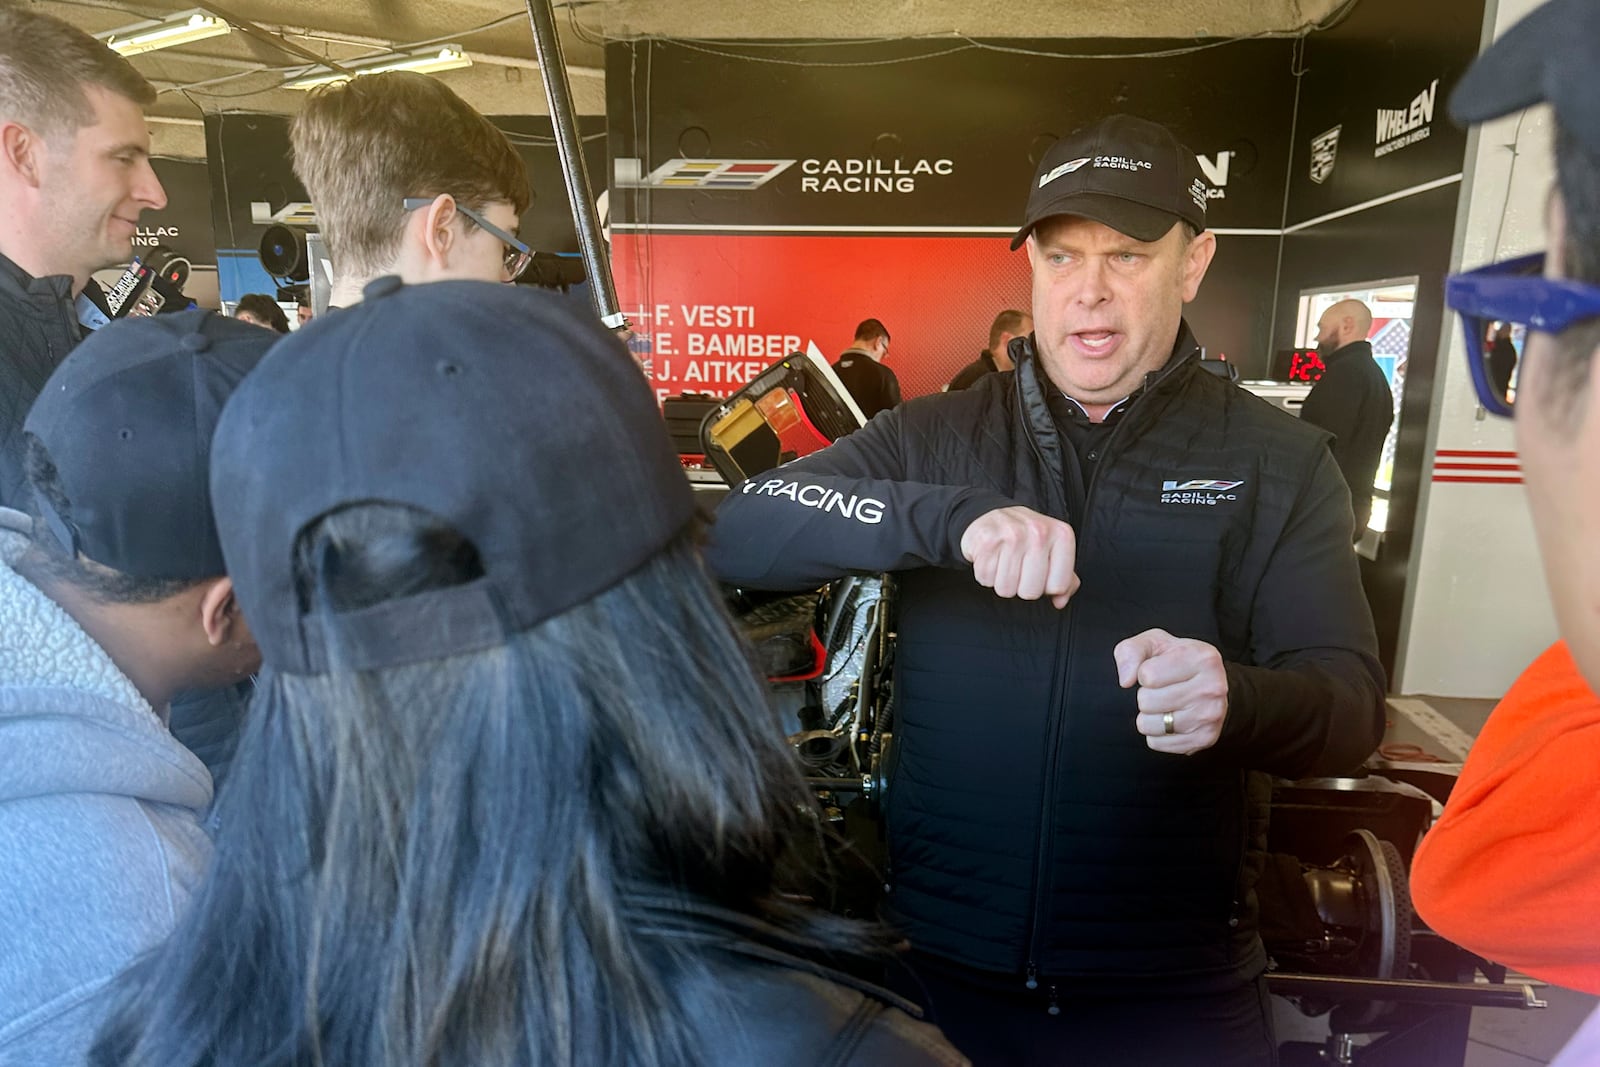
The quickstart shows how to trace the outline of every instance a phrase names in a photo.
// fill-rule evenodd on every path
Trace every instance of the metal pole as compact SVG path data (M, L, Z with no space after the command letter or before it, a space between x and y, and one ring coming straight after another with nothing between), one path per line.
M580 248L596 310L605 325L613 329L628 329L629 323L619 307L609 261L591 196L590 187L551 0L526 0L540 70L556 138L564 181L572 207Z
M1266 974L1269 991L1279 995L1313 997L1324 1000L1376 1001L1464 1005L1532 1010L1546 1008L1548 1003L1538 998L1532 986L1526 983L1494 984L1467 982L1461 983L1392 979L1379 979L1282 973Z

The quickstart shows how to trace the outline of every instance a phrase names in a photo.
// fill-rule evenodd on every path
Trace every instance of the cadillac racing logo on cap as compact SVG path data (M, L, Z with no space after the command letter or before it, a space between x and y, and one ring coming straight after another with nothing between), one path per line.
M1091 162L1091 157L1082 157L1059 165L1040 178L1038 185L1042 188L1062 176L1076 171Z

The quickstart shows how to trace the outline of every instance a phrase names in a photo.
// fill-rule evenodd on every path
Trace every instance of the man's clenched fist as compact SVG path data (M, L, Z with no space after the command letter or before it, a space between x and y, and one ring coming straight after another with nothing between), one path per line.
M1139 685L1137 727L1153 751L1189 755L1209 748L1217 743L1228 711L1228 680L1219 650L1199 640L1177 638L1161 629L1153 629L1121 642L1113 651L1122 688Z
M1032 600L1048 595L1057 608L1063 608L1080 584L1075 571L1076 540L1074 530L1066 523L1019 505L992 510L970 524L963 535L960 547L966 559L972 563L976 580L1002 597Z

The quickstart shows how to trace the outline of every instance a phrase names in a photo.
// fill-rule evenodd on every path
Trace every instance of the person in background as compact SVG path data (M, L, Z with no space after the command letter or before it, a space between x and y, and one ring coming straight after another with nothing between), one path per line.
M90 277L96 270L128 262L141 212L164 208L167 198L150 164L150 135L141 109L155 103L156 91L125 59L82 31L31 6L0 0L0 507L26 508L22 423L47 378L88 331L107 322L106 300Z
M1355 519L1352 540L1358 542L1369 525L1376 474L1381 461L1384 443L1394 420L1394 395L1366 340L1372 329L1372 314L1363 302L1351 299L1338 302L1324 312L1318 324L1317 345L1326 369L1305 399L1299 415L1302 420L1325 429L1333 435L1330 448L1349 489Z
M169 733L164 719L176 692L226 688L249 676L260 656L234 598L212 516L207 467L211 433L224 399L276 340L271 334L206 311L185 312L113 322L87 339L53 374L25 424L31 517L0 508L0 858L0 1065L67 1067L82 1063L109 1006L108 983L172 929L207 861L210 846L200 825L214 792L207 768Z
M898 379L894 372L883 364L889 353L890 335L882 322L875 318L868 318L858 325L851 345L833 365L834 371L854 398L864 417L869 420L880 411L887 410L899 404L902 398Z
M514 234L532 198L526 166L507 136L437 79L411 72L390 72L358 78L317 90L295 116L290 129L294 170L317 207L318 225L326 239L334 275L329 307L348 307L359 301L367 283L392 274L409 284L448 279L514 281L532 261L532 250ZM302 325L310 311L302 304Z
M1528 15L1478 58L1451 95L1450 111L1457 123L1476 124L1544 102L1553 112L1556 181L1546 204L1547 249L1540 276L1528 277L1492 265L1452 279L1452 306L1463 315L1469 360L1482 360L1490 318L1504 319L1512 302L1543 313L1540 329L1529 328L1520 362L1514 408L1516 437L1538 544L1562 642L1541 656L1498 704L1470 752L1442 817L1421 841L1410 877L1417 913L1445 937L1498 962L1555 983L1600 995L1600 726L1600 570L1593 547L1600 535L1600 399L1594 377L1600 350L1600 108L1600 4L1592 0L1553 0ZM1600 1013L1595 1013L1554 1062L1561 1067L1591 1067L1600 1061ZM1498 414L1507 410L1497 382L1478 384L1481 405Z
M814 797L696 548L695 505L651 392L623 346L586 311L558 295L475 281L402 286L393 276L371 284L358 305L282 342L231 402L215 435L212 484L225 554L265 660L259 691L221 808L217 856L179 930L132 973L92 1062L127 1067L319 1062L327 1067L629 1066L640 1067L956 1067L964 1060L896 998L841 969L884 938L875 929L799 910L774 871L786 849L817 834Z
M286 334L290 332L287 316L277 302L265 294L251 293L241 297L237 303L234 317L238 320L269 329L279 334Z
M1488 358L1488 368L1491 381L1501 397L1509 397L1518 357L1512 337L1512 323L1501 322L1496 324Z
M987 346L975 361L961 370L947 386L946 391L957 391L967 389L988 373L1011 371L1013 364L1009 351L1011 339L1028 336L1033 330L1032 317L1022 311L1006 310L997 315L991 327Z
M299 300L297 304L297 326L304 326L314 319L314 308L309 298Z

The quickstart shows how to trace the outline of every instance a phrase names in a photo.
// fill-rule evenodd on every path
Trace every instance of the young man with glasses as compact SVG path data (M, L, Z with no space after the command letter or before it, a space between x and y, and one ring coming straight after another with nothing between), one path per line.
M1600 332L1600 0L1552 0L1511 29L1469 70L1450 102L1456 121L1477 123L1545 102L1554 110L1556 182L1547 202L1548 252L1496 264L1450 278L1446 302L1462 316L1472 377L1483 409L1513 417L1534 526L1563 643L1549 650L1514 685L1479 735L1442 818L1423 840L1412 873L1417 912L1439 933L1497 961L1560 985L1600 994L1600 766L1600 559L1593 549L1600 537L1600 403L1593 380ZM1525 326L1527 340L1509 389L1493 374L1485 340L1494 321ZM1600 1015L1595 1015L1556 1062L1562 1066L1600 1063Z
M526 268L533 253L514 233L531 199L526 166L506 136L439 81L416 73L395 72L362 77L315 93L295 119L291 129L295 172L309 192L335 268L331 307L349 306L361 301L363 288L375 278L394 275L411 284L453 279L511 282Z

